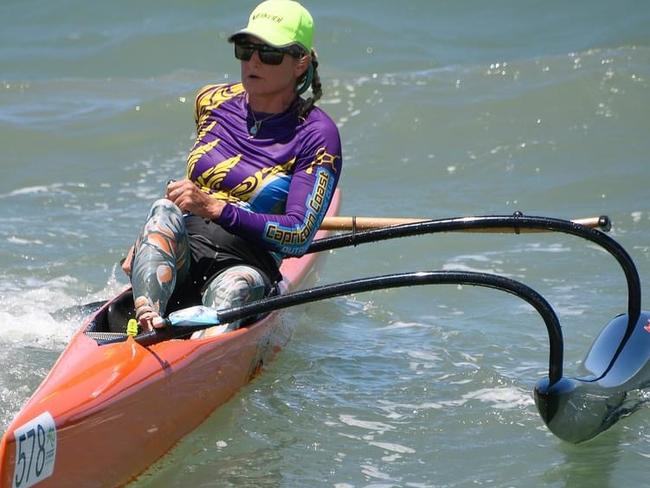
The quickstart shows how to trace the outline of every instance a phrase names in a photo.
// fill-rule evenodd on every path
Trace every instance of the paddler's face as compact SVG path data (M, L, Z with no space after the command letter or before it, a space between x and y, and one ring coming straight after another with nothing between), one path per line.
M297 58L289 54L284 54L280 63L276 65L262 62L259 51L254 50L249 60L241 60L241 74L244 87L249 95L260 96L271 96L281 94L293 94L298 80L308 67L310 57L304 56ZM247 36L243 42L256 46L261 46L265 43L252 36Z

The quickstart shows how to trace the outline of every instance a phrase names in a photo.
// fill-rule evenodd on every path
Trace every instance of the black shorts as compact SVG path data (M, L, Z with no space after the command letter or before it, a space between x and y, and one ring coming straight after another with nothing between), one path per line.
M252 244L248 241L225 230L216 223L198 216L191 215L184 217L189 239L191 256L189 277L183 283L177 283L173 294L169 301L169 311L201 303L201 294L210 282L222 271L235 265L245 265L255 267L267 278L271 289L282 277L275 260L268 251Z

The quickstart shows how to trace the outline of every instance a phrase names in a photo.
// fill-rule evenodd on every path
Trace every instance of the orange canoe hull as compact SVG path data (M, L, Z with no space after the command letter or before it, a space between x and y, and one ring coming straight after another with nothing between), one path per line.
M144 348L131 339L124 342L99 346L96 341L84 334L85 326L109 304L88 319L73 337L46 378L8 428L0 444L0 487L29 487L38 477L38 468L46 472L51 461L52 474L36 482L37 487L84 486L110 487L125 485L167 452L184 436L195 429L217 408L228 400L258 372L262 364L289 339L278 311L250 326L212 338L196 340L171 340ZM296 289L313 267L317 256L307 255L298 259L286 259L282 266L284 291ZM15 433L47 411L55 425L55 442L41 429L29 429L17 442ZM338 211L338 193L330 208L330 215Z

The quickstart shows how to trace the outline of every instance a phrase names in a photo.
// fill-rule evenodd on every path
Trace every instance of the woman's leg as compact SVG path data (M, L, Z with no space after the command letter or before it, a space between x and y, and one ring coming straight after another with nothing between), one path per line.
M177 282L181 282L188 276L190 263L190 251L189 242L181 210L169 200L161 199L154 202L141 233L135 243L131 275L131 280L137 319L144 328L151 329L151 321L157 316L163 314Z
M269 280L256 268L244 265L236 265L223 271L214 278L206 288L202 295L202 301L205 306L213 307L219 310L243 305L249 302L263 298L268 292L270 288ZM239 328L245 318L231 323L196 332L191 338L200 338L213 336L228 330L233 330Z

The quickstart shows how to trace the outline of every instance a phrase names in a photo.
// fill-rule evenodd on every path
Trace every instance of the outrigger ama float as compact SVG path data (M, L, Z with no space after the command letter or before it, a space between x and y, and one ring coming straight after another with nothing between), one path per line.
M641 311L640 280L632 259L618 243L601 231L609 229L609 220L605 217L586 222L517 215L402 222L371 220L367 227L401 224L365 231L363 218L349 223L328 219L328 228L353 228L352 233L315 240L306 257L286 261L282 268L284 279L281 294L236 308L218 311L199 306L173 312L164 320L167 327L131 338L121 330L133 311L130 289L104 305L84 323L39 388L10 425L0 444L0 487L25 488L31 486L117 486L128 482L159 458L253 377L272 351L284 343L276 311L283 308L347 294L387 288L435 284L464 284L498 289L522 298L540 313L547 328L550 346L548 375L536 384L533 395L543 421L556 436L575 444L595 437L640 405L629 393L650 386L650 313ZM612 320L595 340L583 363L582 377L570 378L563 377L563 340L561 326L553 309L541 295L524 284L502 276L475 272L427 271L371 277L292 292L313 265L315 253L368 242L422 234L455 231L494 232L561 232L587 239L608 251L620 263L628 284L627 311ZM246 327L207 339L184 340L193 331L247 317L256 319ZM338 207L338 195L331 208L334 213Z

